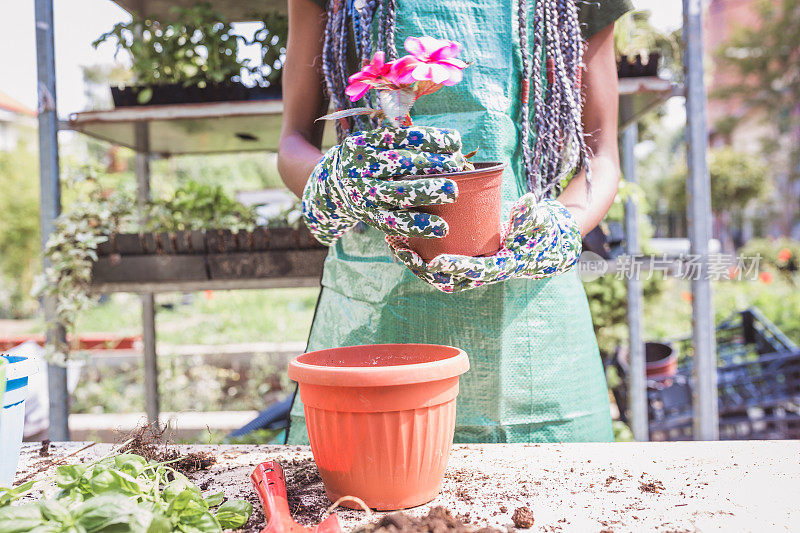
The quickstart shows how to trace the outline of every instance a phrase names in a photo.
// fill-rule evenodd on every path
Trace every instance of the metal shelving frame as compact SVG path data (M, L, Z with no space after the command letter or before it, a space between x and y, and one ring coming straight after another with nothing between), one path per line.
M217 151L213 142L194 139L177 150L168 144L170 136L160 137L153 133L153 124L171 128L170 121L195 121L195 125L214 120L228 120L237 113L247 121L260 114L275 118L279 112L278 103L233 103L169 106L72 114L68 123L59 123L56 111L56 87L53 32L53 0L35 0L35 12L39 109L39 129L42 247L50 236L61 207L57 136L59 129L72 129L136 149L137 200L141 207L149 196L150 160L153 154L206 153ZM687 183L689 232L692 253L699 255L706 272L711 222L709 178L706 163L707 134L705 113L706 95L703 82L702 7L700 0L683 0L688 154L689 177ZM696 358L695 435L702 440L717 439L715 346L710 281L703 276L692 283L693 341ZM628 78L620 80L620 114L622 166L627 181L636 181L633 151L636 141L636 121L645 113L669 98L684 93L681 87L657 78ZM647 440L646 387L641 317L642 309L641 285L636 279L628 282L629 300L628 312L631 343L631 379L629 383L634 436L639 440ZM205 285L177 283L173 286L119 286L114 289L140 293L142 302L146 403L148 418L151 422L158 421L158 395L156 362L154 293L163 290L187 290L209 288ZM65 368L50 363L48 369L50 400L50 439L69 440L68 418L69 408ZM267 9L285 10L285 0L216 1L213 6L232 20L252 20L250 14ZM149 14L163 14L173 6L191 6L196 0L115 0L123 9ZM627 204L626 212L627 253L638 253L635 205ZM285 281L273 284L259 280L236 280L216 286L225 289L286 286ZM247 148L263 150L273 147L274 140L260 139L261 146L248 145L244 134L242 143L232 143L222 151L240 151ZM64 327L56 326L47 332L48 344L64 336ZM54 302L48 298L43 301L44 314L47 319L54 317Z

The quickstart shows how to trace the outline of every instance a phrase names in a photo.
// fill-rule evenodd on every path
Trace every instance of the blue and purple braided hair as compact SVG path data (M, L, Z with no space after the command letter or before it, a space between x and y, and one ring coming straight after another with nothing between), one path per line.
M582 121L582 100L580 83L584 46L575 0L534 0L532 24L528 20L528 0L517 0L521 65L520 124L524 165L529 189L541 198L556 194L563 178L582 169L586 169L587 183L590 179L588 149L585 142ZM395 38L397 0L330 0L325 31L322 67L329 95L336 110L354 107L345 94L348 75L348 44L354 45L355 55L363 62L370 61L373 50L384 50L388 61L397 57ZM376 125L364 116L352 118L349 122L337 121L337 133L341 139L355 129L368 129ZM373 39L372 25L375 19L377 30ZM353 41L349 43L348 32L352 29ZM529 32L532 42L529 46Z

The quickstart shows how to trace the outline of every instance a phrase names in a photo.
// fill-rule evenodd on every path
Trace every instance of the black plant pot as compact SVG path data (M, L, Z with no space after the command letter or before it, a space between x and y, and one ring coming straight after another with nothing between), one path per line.
M622 55L617 62L618 78L643 77L654 77L658 75L658 68L661 56L659 52L653 52L648 54L647 60L646 64L640 54L633 57Z
M150 105L164 105L188 103L201 103L227 101L279 100L282 96L282 89L280 85L265 87L248 87L240 83L227 82L225 83L209 83L205 87L187 86L180 84L170 84L147 86L137 86L111 87L112 98L115 107L128 107ZM151 97L146 101L140 101L140 93L146 90L152 91Z

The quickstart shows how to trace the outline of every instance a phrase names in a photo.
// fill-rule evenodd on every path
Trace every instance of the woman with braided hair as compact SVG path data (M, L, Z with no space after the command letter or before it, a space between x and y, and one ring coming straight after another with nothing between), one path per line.
M462 347L470 357L471 370L461 377L455 435L456 442L611 441L612 435L607 391L587 300L574 264L580 251L580 238L596 226L611 205L618 187L617 86L612 23L631 7L629 0L289 0L289 41L283 77L284 115L278 166L286 185L302 198L305 223L320 241L330 246L308 349L380 343L432 343ZM314 121L332 109L370 105L374 94L352 103L346 93L348 78L377 52L392 60L409 37L429 36L461 43L461 57L470 63L461 82L417 101L412 111L413 127L390 127L364 115L336 122L340 144L322 154L322 123ZM441 256L427 263L398 244L405 237L443 235L448 224L437 216L420 217L416 207L454 201L458 194L451 181L434 174L464 167L464 152L479 149L473 160L507 162L502 185L502 214L511 221L504 233L503 254L487 257ZM308 442L299 396L292 409L288 442ZM401 171L381 163L385 154L402 153L410 163ZM360 183L354 168L366 164L375 179ZM374 203L363 192L367 186L385 201ZM407 200L391 202L399 190Z

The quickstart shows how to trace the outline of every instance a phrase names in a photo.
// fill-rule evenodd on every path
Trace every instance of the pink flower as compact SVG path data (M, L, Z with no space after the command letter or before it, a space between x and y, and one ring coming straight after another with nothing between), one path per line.
M345 91L353 102L363 98L370 88L389 89L398 90L401 85L413 83L414 79L411 75L411 71L416 67L416 61L409 55L386 64L384 52L380 51L375 53L371 62L363 67L362 70L348 77L349 84Z
M405 48L412 56L416 63L410 75L417 81L431 81L437 84L448 85L454 85L463 79L463 70L468 65L461 60L456 58L461 49L461 45L456 42L442 39L438 39L428 36L408 37L405 42Z

